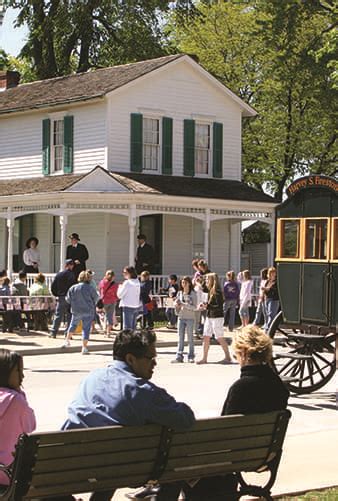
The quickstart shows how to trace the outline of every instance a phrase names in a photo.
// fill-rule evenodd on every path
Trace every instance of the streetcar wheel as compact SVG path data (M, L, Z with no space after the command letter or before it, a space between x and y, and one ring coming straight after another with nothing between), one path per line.
M317 390L321 388L335 375L336 369L335 346L336 333L331 333L325 336L317 335L306 335L301 328L287 328L283 323L283 315L280 311L271 325L269 332L270 337L274 340L273 355L273 368L284 381L290 392L301 394L309 393Z

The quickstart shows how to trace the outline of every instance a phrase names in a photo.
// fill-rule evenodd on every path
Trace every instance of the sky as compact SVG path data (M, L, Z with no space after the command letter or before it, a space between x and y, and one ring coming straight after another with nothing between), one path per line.
M14 56L18 55L21 49L24 44L26 35L28 31L26 27L14 28L14 24L18 11L14 9L10 8L6 11L4 18L3 26L0 26L0 47L4 49L7 53Z

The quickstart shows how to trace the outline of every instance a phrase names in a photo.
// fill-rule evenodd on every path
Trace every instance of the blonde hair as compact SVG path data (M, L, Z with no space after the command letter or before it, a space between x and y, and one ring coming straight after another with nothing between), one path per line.
M263 330L256 326L252 325L244 328L235 335L234 344L234 351L244 354L249 362L266 363L270 363L272 358L272 340Z
M268 268L267 274L268 278L270 278L272 273L276 273L276 271L277 271L275 267L272 267Z
M243 279L246 280L250 280L251 278L251 274L249 270L243 270L242 273Z
M147 270L143 271L142 271L140 275L142 279L143 278L147 279L151 276L150 275L149 271L145 271Z
M87 270L83 270L85 271L81 271L78 277L78 282L84 282L88 283L90 282L92 278L92 274Z
M209 273L205 275L208 278L207 287L209 291L210 294L209 295L210 297L216 295L216 292L221 290L219 279L217 274L215 273Z

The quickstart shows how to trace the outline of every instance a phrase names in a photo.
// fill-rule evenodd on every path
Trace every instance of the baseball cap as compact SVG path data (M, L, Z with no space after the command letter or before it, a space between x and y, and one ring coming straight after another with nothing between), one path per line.
M74 264L74 263L73 259L66 259L65 263L66 265L70 265Z

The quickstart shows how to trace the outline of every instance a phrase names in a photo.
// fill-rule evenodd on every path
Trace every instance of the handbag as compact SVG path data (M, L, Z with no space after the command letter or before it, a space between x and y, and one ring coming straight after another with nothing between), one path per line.
M102 298L99 298L96 304L96 308L103 310L104 306L103 300L105 296L109 289L114 283L112 280L109 285L103 295Z

